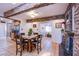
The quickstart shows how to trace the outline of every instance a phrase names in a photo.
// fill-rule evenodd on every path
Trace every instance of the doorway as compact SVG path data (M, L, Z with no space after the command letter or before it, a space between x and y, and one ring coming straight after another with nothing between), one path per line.
M7 27L6 29L6 23L0 23L0 39L6 38L6 37L7 29L6 31Z

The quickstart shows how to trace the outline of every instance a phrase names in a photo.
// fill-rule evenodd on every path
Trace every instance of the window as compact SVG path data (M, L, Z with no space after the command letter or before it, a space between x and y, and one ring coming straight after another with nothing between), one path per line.
M46 32L51 32L52 30L51 31L51 26L46 26Z

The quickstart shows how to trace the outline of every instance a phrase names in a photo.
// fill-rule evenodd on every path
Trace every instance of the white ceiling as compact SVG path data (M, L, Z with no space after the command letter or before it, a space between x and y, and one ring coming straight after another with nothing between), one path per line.
M24 3L23 5L17 8L16 9L12 14L22 11L22 10L25 10L34 7L35 5L37 5L37 3L26 3L26 4ZM38 4L39 4L39 3Z
M9 10L15 7L20 5L21 3L14 4L10 3L0 3L0 16L3 16L4 12Z
M64 3L60 3L60 5L58 2L57 4L53 4L48 6L43 7L33 10L39 15L33 18L38 18L49 16L52 16L57 15L64 14L68 5L69 4ZM23 13L9 18L13 18L19 20L34 19L28 15L27 16L27 12Z
M68 5L67 3L58 3L54 4L47 6L39 8L35 10L34 10L38 15L35 17L34 18L39 18L48 16L52 16L57 15L64 14ZM4 16L3 15L4 12L13 8L21 4L20 2L20 4L16 4L6 3L0 3L0 16ZM27 16L27 12L24 13L10 17L11 18L18 20L21 20L32 19L32 16L31 18L28 14ZM34 3L30 4L32 3L27 3L27 7L28 6L34 7L32 6L36 4L37 3ZM24 7L23 8L19 8L19 9L23 9ZM25 7L26 9L26 6ZM18 9L18 11L19 11L19 10Z

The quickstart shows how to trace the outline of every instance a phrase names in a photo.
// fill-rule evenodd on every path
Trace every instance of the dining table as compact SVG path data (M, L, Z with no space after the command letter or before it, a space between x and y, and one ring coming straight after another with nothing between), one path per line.
M32 46L31 48L32 43L32 39L37 37L39 35L33 35L27 36L29 35L25 35L21 37L25 40L28 40L28 51L31 52L32 50Z

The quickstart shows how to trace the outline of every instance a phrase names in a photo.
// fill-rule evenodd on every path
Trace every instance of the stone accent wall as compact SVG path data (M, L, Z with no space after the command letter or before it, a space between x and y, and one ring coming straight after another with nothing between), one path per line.
M74 30L75 34L73 44L74 45L73 50L73 55L75 56L79 56L79 4L75 4L74 9L74 20L75 32Z

